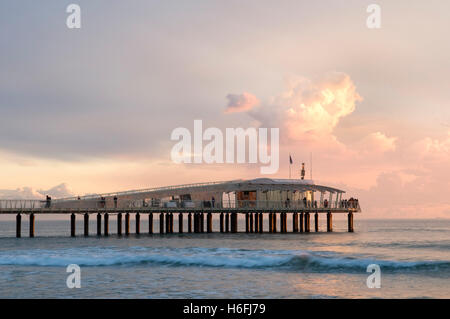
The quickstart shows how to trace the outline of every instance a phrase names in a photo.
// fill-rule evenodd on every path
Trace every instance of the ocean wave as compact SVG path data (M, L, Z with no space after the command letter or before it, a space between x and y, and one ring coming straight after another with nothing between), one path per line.
M430 242L423 241L425 242L399 242L377 243L365 243L362 245L369 247L394 248L417 249L424 249L443 250L445 251L450 250L450 243L447 241L438 242L434 241L428 241Z
M255 269L277 269L290 271L311 272L331 272L356 273L365 272L368 265L373 264L378 264L384 272L412 271L441 272L450 272L450 261L401 261L360 258L353 256L343 256L336 253L292 250L252 250L221 248L157 248L137 247L125 249L105 248L90 248L47 250L40 250L4 251L0 252L0 265L7 266L31 266L64 267L70 264L77 264L81 266L95 267L110 266L133 266L138 265L184 267L209 267Z

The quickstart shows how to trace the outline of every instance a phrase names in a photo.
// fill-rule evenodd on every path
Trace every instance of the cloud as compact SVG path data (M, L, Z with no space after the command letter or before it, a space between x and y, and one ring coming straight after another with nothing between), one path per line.
M446 161L450 160L450 131L447 132L447 136L441 139L435 139L428 137L419 140L412 145L410 150L416 158L425 159L436 161Z
M288 89L276 99L275 104L277 108L283 108L283 119L288 128L290 137L294 140L306 135L313 136L318 136L331 135L333 131L340 119L352 113L355 109L356 102L363 100L356 91L356 88L349 76L346 73L334 72L326 75L321 79L314 81L303 78L294 78L289 81Z
M326 176L325 184L342 179L349 196L359 196L366 217L449 217L450 206L447 193L450 188L450 171L447 166L450 161L450 131L446 136L439 138L424 137L412 143L404 143L397 137L377 129L360 131L351 139L345 142L339 140L336 128L342 119L353 113L357 105L362 99L349 75L339 72L331 72L318 79L309 79L302 77L291 77L287 82L286 89L257 108L244 111L262 127L280 127L282 150L298 148L297 155L304 158L310 151L314 151L315 167L320 169L320 176ZM330 159L334 164L329 167Z
M229 94L225 97L228 99L228 103L226 108L225 113L232 113L249 111L250 110L259 104L259 100L253 95L250 93L245 92L241 94Z
M58 185L47 190L38 190L37 192L43 195L48 195L55 198L70 197L74 195L73 193L65 183L63 183Z
M366 189L359 189L352 187L347 188L349 193L355 194L359 197L364 209L364 215L368 217L399 218L450 218L450 204L448 198L448 191L450 187L450 172L448 163L450 163L450 133L440 138L425 137L408 145L396 147L389 158L391 160L378 160L369 166L373 172L385 166L377 175L375 185ZM377 133L378 138L373 139L381 144L380 148L390 149L391 143L383 143L387 140ZM363 156L359 159L359 163L367 163L372 156ZM361 172L361 168L356 170L357 175Z
M21 187L23 188L12 189L14 190L2 189L0 191L0 199L42 199L43 195L34 190L30 187Z
M10 190L6 189L0 190L0 199L44 199L46 195L48 195L54 198L68 197L73 196L73 194L65 183L61 184L46 190L35 190L31 187L24 187Z
M439 217L446 218L450 217L450 205L448 201L448 196L449 182L439 176L441 171L437 170L428 171L424 174L419 171L417 176L406 174L403 169L379 174L375 185L366 190L352 188L348 186L347 191L351 194L356 194L362 204L364 216L369 217L396 218Z
M397 137L388 137L383 133L379 132L375 132L368 135L358 144L359 148L366 153L383 153L391 151L395 151L396 147L396 143L398 139Z
M261 127L278 127L283 129L283 138L291 142L313 142L316 147L321 146L328 147L333 146L342 147L332 132L342 118L352 113L355 109L357 102L362 101L362 97L356 92L356 88L349 75L341 72L330 72L318 79L311 80L304 77L292 76L287 81L285 90L257 109L249 107L241 107L239 111L245 111L260 123ZM239 101L238 96L232 96L231 101L235 102Z

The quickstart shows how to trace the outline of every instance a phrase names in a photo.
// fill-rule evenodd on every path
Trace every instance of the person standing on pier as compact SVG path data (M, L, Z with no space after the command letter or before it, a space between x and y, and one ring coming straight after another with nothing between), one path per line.
M48 195L46 195L46 203L45 207L48 208L52 207L51 206L51 197Z

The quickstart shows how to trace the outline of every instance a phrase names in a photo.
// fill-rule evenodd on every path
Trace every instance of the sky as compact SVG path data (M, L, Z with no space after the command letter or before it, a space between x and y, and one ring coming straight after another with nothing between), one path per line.
M3 0L0 7L0 198L39 198L47 194L57 197L189 183L260 177L288 178L290 153L294 161L292 176L298 178L301 163L305 162L309 172L311 152L313 156L313 178L316 183L338 187L360 200L365 218L450 218L450 77L450 42L446 41L450 25L448 1L367 1L363 0L277 1L196 1L24 1ZM172 147L171 132L178 127L193 129L194 120L202 120L204 128L280 128L280 169L276 174L261 176L259 164L176 164L170 157ZM72 2L81 7L81 29L68 29L66 8ZM366 24L368 5L376 3L381 7L381 29L369 29Z

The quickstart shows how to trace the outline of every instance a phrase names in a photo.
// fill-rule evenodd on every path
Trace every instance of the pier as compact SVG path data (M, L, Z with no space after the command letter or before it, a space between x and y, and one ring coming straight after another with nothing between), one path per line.
M178 220L177 233L246 233L250 234L275 233L288 233L288 224L292 224L291 233L303 233L320 232L319 220L326 218L326 232L333 232L333 214L347 215L347 232L354 232L353 215L361 212L359 201L353 199L347 200L341 198L344 191L324 186L315 185L310 181L258 179L248 181L235 181L184 185L143 190L103 194L53 200L48 197L44 200L0 200L0 215L16 215L16 238L22 237L22 218L29 218L29 237L35 237L35 220L41 215L67 215L71 238L76 236L76 218L83 219L83 236L109 236L110 216L116 216L117 236L130 235L130 219L134 216L134 234L141 234L141 219L148 219L148 234L154 234L154 219L156 215L160 235L174 234L174 215ZM90 234L89 225L90 219L96 221L96 231ZM213 218L219 219L218 229L214 229ZM314 198L317 191L320 195L320 200ZM311 230L311 216L315 221Z

